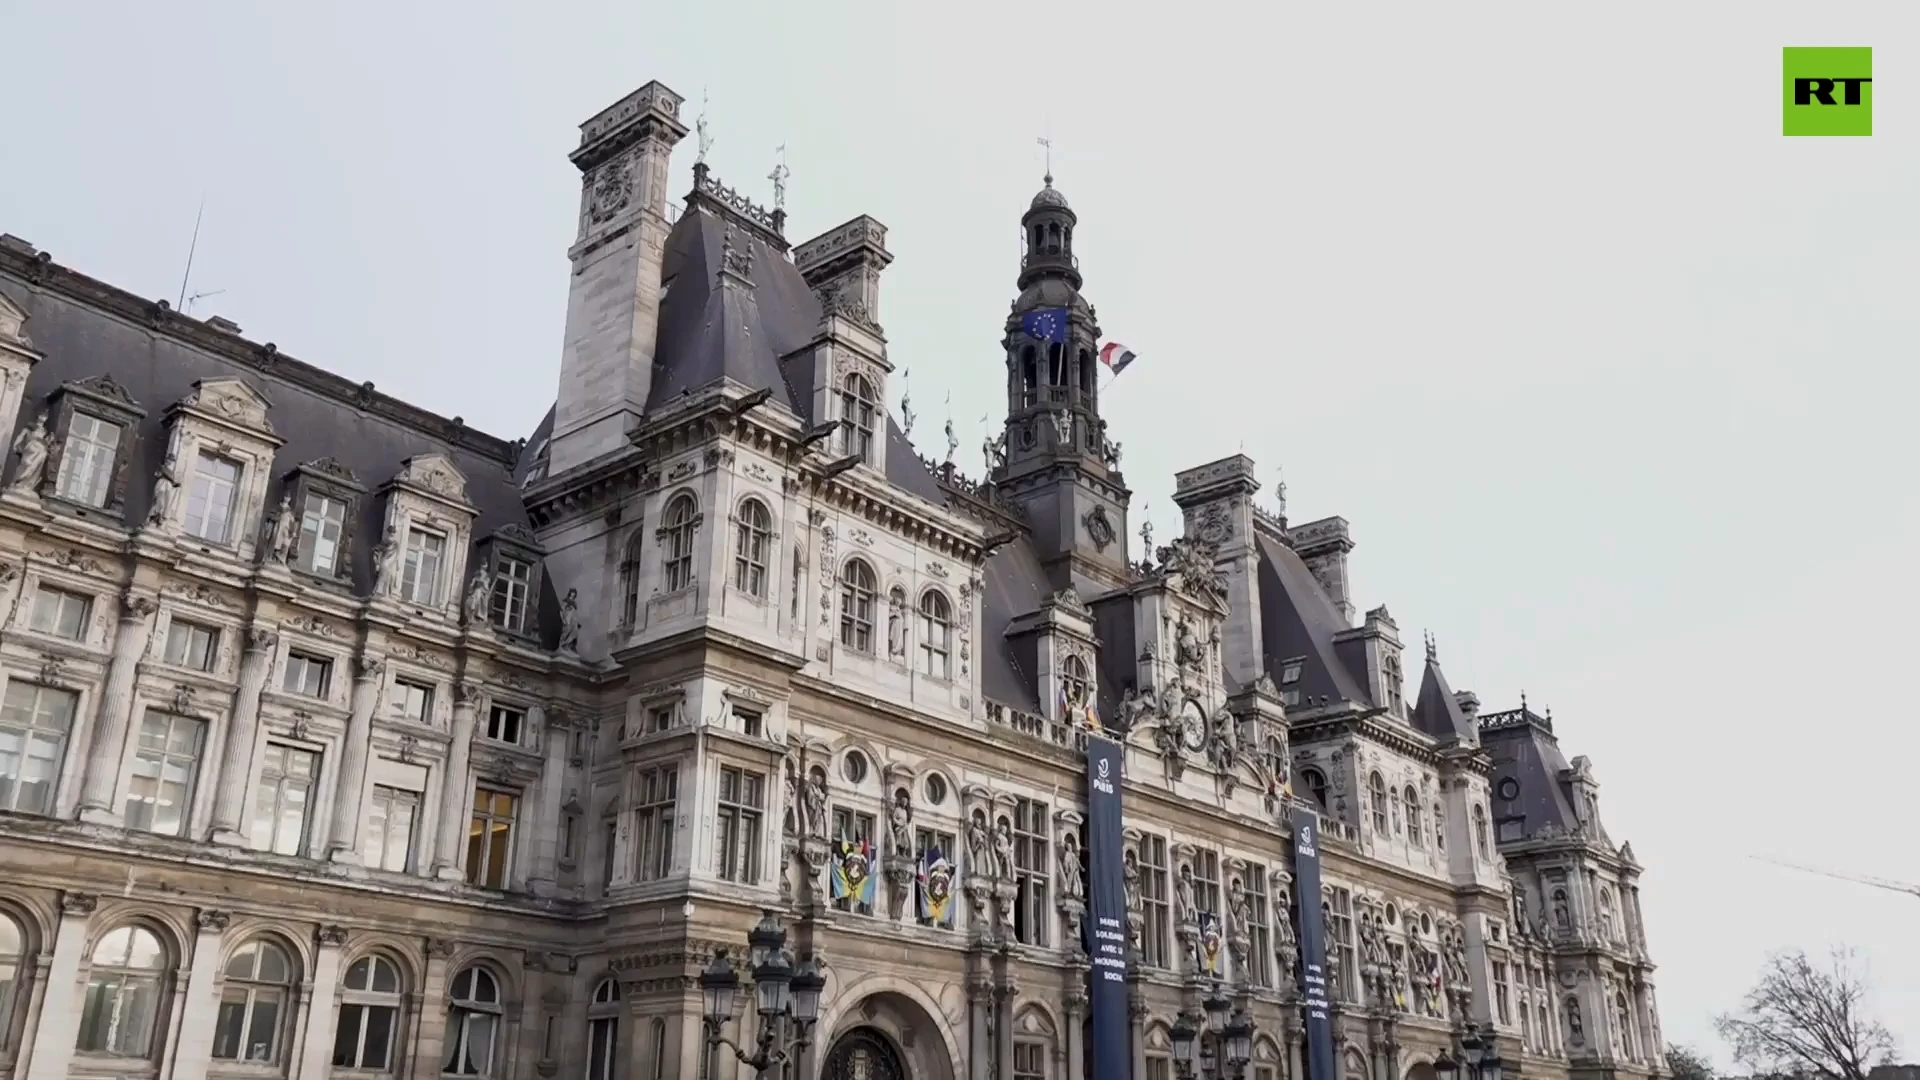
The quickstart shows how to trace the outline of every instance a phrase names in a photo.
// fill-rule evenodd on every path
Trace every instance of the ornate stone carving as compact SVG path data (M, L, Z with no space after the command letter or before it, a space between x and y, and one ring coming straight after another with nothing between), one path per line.
M45 413L41 413L16 439L12 449L20 456L13 478L7 486L8 492L32 494L43 481L54 441L48 433Z
M196 921L199 928L202 932L223 932L228 928L232 914L227 911L215 909L199 909L196 913Z
M1082 517L1083 524L1097 551L1103 552L1114 542L1117 532L1103 505L1096 505Z
M123 617L132 620L143 620L158 611L158 602L151 597L135 594L128 594L121 597Z
M631 167L628 157L618 157L606 163L594 178L589 203L589 219L594 225L602 224L617 215L628 206L631 195Z
M98 903L98 895L69 891L61 894L60 900L62 912L67 915L80 916L88 916L94 912Z
M1200 539L1177 538L1169 545L1158 550L1163 576L1179 579L1176 588L1210 605L1221 606L1225 604L1226 594L1225 580L1215 565L1215 546Z

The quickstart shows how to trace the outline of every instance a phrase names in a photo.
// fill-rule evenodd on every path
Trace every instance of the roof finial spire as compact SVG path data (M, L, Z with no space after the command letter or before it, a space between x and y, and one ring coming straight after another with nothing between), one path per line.
M1527 710L1528 706L1526 693L1523 689L1520 694L1521 704L1521 709L1524 714Z
M707 155L713 144L714 138L710 131L707 115L708 94L703 86L701 110L696 120L697 140L697 148L696 165L704 165Z
M1053 144L1050 135L1043 135L1037 138L1037 143L1044 148L1045 160L1045 171L1044 178L1045 186L1050 188L1053 184L1053 176L1051 166L1051 153Z

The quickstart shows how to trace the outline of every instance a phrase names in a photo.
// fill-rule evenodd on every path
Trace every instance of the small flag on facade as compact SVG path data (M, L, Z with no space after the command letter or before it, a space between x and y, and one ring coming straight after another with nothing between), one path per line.
M1066 308L1046 308L1027 312L1022 317L1021 327L1024 334L1041 342L1064 343L1068 340L1068 320Z
M1103 346L1099 355L1100 362L1108 366L1116 376L1137 358L1137 354L1126 346L1116 342L1109 342Z
M934 924L948 927L952 926L952 886L954 867L943 855L937 846L924 853L919 871L919 904L921 917Z
M843 840L836 843L836 855L830 892L834 898L847 898L860 903L872 903L874 880L872 872L872 853L866 840L850 841Z
M1200 943L1204 970L1218 975L1222 941L1221 925L1217 917L1210 913L1202 913L1202 930Z

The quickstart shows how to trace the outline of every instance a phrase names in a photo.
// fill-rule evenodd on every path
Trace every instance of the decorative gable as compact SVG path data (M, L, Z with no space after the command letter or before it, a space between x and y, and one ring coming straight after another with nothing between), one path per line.
M406 458L397 474L381 489L386 505L382 538L374 550L372 595L433 616L452 617L459 615L463 590L456 586L463 581L477 509L467 499L467 479L445 454L432 453Z
M275 453L285 443L274 433L266 417L269 401L238 377L197 380L190 393L167 410L165 421L168 437L166 456L154 479L148 510L148 527L192 543L231 549L244 561L252 561L260 543L266 496L272 476Z
M43 478L42 492L71 505L122 515L128 483L128 470L139 424L147 413L111 375L102 375L64 383L51 396L47 427L51 440ZM76 442L76 418L92 437L84 447ZM76 457L69 470L67 460L70 454Z
M192 393L180 403L179 408L202 415L211 423L229 425L241 432L274 438L275 432L268 418L269 401L248 383L238 378L226 377L196 381Z

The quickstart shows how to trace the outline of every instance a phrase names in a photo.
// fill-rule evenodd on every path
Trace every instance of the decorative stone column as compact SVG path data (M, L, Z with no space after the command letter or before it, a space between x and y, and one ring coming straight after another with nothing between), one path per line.
M61 895L61 910L40 1013L40 1020L24 1073L27 1080L67 1080L68 1068L74 1052L81 1007L77 979L85 948L89 920L97 905L97 895L68 892Z
M1068 1080L1088 1080L1085 1076L1086 1048L1084 1044L1085 1032L1085 1020L1089 1004L1086 989L1077 987L1068 989L1063 998L1064 1027L1058 1044L1063 1049L1065 1060L1063 1069L1057 1069L1056 1073L1063 1076Z
M471 748L475 733L480 695L473 683L456 682L448 760L441 782L440 803L436 828L436 850L433 866L434 877L455 882L463 878L462 842L466 835L472 808L470 772Z
M537 708L532 712L540 719L539 727L542 732L544 757L537 817L535 821L535 847L532 871L529 877L530 891L537 897L552 897L557 887L557 861L569 729L565 714Z
M121 610L103 691L95 720L81 793L79 819L94 824L118 825L122 819L114 807L114 797L128 735L138 663L147 646L150 629L148 621L157 610L157 601L146 596L129 595L122 597Z
M991 1029L993 986L991 975L987 971L976 970L968 975L966 986L969 1009L967 1072L969 1080L993 1080Z
M1000 968L993 998L994 1020L994 1057L996 1077L1011 1077L1015 1027L1013 1017L1014 1006L1018 992L1018 979L1005 967L1005 957L1001 956L996 966Z
M214 985L219 973L222 938L230 922L231 914L224 910L201 909L196 913L198 933L194 941L186 985L179 990L183 998L179 1032L173 1064L173 1075L181 1078L204 1077L208 1068L219 1004Z
M244 846L250 841L244 829L245 795L252 773L261 695L270 672L278 637L277 632L266 627L253 627L247 631L247 646L243 655L218 778L210 839L213 843L235 847Z
M385 665L383 658L363 655L355 659L356 674L351 696L351 713L340 754L340 764L328 844L330 861L357 865L360 861L360 832L364 817L362 806L371 745L371 724Z
M339 985L341 963L349 931L339 925L323 925L317 930L311 993L306 1003L305 1040L296 1068L289 1080L319 1080L328 1074L335 1024L335 1008Z
M403 1071L405 1075L420 1077L438 1077L441 1073L447 1015L448 961L451 949L450 941L440 938L427 938L425 944L427 962L421 985L424 989L419 999L417 1036L414 1043L412 1067ZM325 1041L330 1048L331 1038Z
M1148 1014L1148 1006L1140 982L1139 972L1136 968L1128 972L1129 990L1129 1038L1131 1046L1132 1072L1133 1077L1146 1077L1146 1066L1145 1022Z

